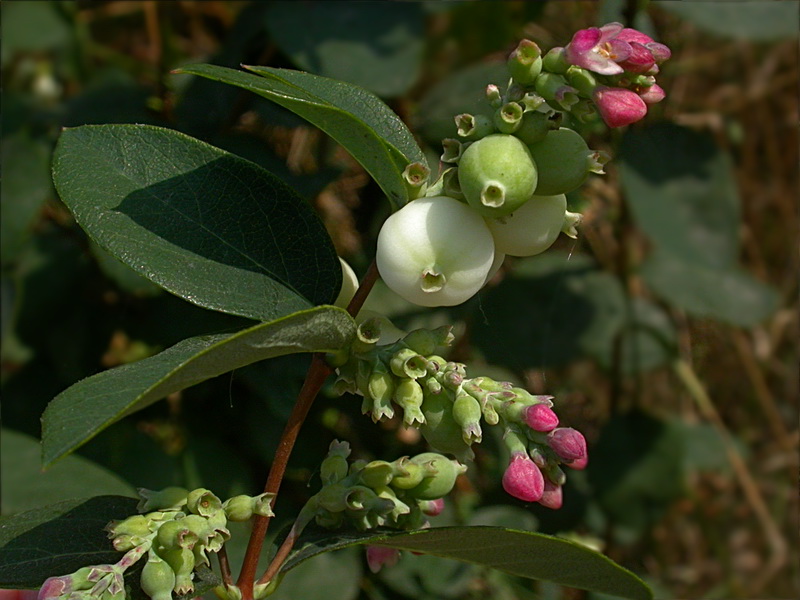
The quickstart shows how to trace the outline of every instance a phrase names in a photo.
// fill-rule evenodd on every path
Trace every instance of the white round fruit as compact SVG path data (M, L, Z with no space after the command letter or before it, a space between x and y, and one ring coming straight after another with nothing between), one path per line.
M495 257L493 238L483 218L465 204L444 195L413 200L386 220L377 239L376 262L380 275L389 288L408 301L421 306L452 306L465 302L482 287Z
M497 251L511 256L524 257L539 254L551 246L558 236L565 222L566 206L566 195L561 194L550 196L533 196L513 213L499 219L491 218L485 220L494 238Z

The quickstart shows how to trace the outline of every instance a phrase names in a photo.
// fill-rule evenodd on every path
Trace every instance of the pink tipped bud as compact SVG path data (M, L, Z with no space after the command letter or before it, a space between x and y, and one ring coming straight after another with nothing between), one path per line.
M514 453L503 476L502 483L506 492L519 499L528 502L534 502L541 499L544 489L544 476L539 468L525 453Z
M587 453L585 438L581 433L572 428L556 428L547 435L549 445L558 456L566 462L574 461L585 458Z
M593 99L604 122L610 127L621 127L639 121L647 114L647 106L642 98L633 91L622 88L611 88L604 86L599 86L594 90Z
M563 496L562 487L553 483L549 480L545 478L543 495L538 502L543 506L555 510L561 508L563 501Z
M443 511L445 503L443 498L439 498L434 500L422 501L419 503L423 513L428 516L438 516Z
M63 595L69 594L72 590L72 580L71 576L63 576L59 577L51 577L45 580L38 592L38 600L47 600L57 598Z
M395 565L398 561L400 557L400 551L394 548L390 548L378 546L367 546L366 551L366 556L369 568L373 573L377 573L385 565L390 567Z
M557 427L559 423L559 419L553 410L545 404L534 404L526 408L523 414L525 423L532 429L536 431L545 432L551 431Z
M575 470L581 470L585 469L588 463L588 454L583 457L575 460L566 465Z
M655 83L648 88L640 93L639 94L640 97L646 104L651 105L659 102L664 99L665 95L664 89Z

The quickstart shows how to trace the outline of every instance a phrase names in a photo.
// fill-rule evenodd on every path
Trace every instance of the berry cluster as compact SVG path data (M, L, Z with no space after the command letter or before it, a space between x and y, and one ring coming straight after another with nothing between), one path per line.
M449 343L452 338L449 326L433 330L416 329L394 343L379 346L380 320L368 319L359 326L356 339L347 353L331 359L338 367L337 391L363 395L362 411L376 422L392 418L398 408L405 424L417 428L432 448L465 461L473 457L472 444L482 442L482 424L501 427L511 458L503 479L504 490L523 501L534 501L551 508L561 506L561 487L567 479L560 465L582 470L586 464L586 445L583 436L575 429L558 427L559 420L552 408L552 397L536 396L507 382L498 382L486 377L467 378L465 364L445 360L434 353L437 347Z
M648 105L662 100L665 93L655 82L658 65L671 56L668 48L637 31L613 22L605 26L578 31L568 46L553 48L543 56L539 47L531 40L522 40L507 60L510 80L504 92L496 85L489 85L485 93L493 110L491 114L461 114L455 117L459 138L443 140L442 164L449 165L434 184L428 186L429 169L415 162L403 174L412 201L387 219L378 237L376 259L380 274L388 286L406 300L422 306L447 306L463 303L478 291L501 265L506 255L521 257L537 255L551 246L561 231L574 238L581 215L567 211L566 194L582 185L590 173L602 174L608 155L590 149L580 133L560 125L565 113L582 122L598 113L609 126L616 127L633 123L646 115Z
M254 515L273 516L270 505L274 495L265 493L254 497L243 495L233 497L223 502L209 490L202 488L191 491L178 487L172 487L159 491L140 489L139 514L108 524L106 528L115 549L126 554L114 565L100 565L83 568L70 575L50 578L42 585L39 600L121 600L125 598L123 573L142 558L148 558L141 572L141 589L154 600L171 600L173 592L180 595L191 594L195 589L193 583L195 568L200 565L209 566L209 553L218 553L231 534L226 526L228 521L247 521Z

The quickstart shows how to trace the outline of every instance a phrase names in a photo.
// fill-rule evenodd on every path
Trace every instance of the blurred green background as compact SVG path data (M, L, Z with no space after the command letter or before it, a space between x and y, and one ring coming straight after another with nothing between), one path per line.
M553 394L561 421L586 433L590 448L589 468L570 474L561 511L523 505L501 491L500 482L506 458L497 439L486 439L437 524L497 524L582 538L651 582L658 598L795 598L800 594L797 543L798 396L797 225L798 159L798 2L509 1L411 2L89 1L7 1L2 3L2 438L2 515L69 498L175 485L208 487L221 496L260 492L280 432L307 366L307 357L288 357L260 363L196 386L121 421L42 475L38 460L39 416L55 394L92 373L152 355L188 336L228 329L246 321L199 308L157 289L88 241L54 193L49 173L51 152L61 128L90 123L150 123L183 131L262 165L298 189L323 219L340 254L362 274L373 257L376 234L389 209L378 188L339 146L289 112L238 89L169 72L188 63L257 64L300 69L362 85L379 95L407 122L436 166L442 138L455 135L452 116L479 107L486 83L504 84L504 59L523 36L546 48L566 44L577 29L622 20L671 47L673 54L658 77L668 97L629 131L610 131L600 123L570 124L614 157L606 171L569 196L570 206L586 215L577 242L563 237L539 258L509 260L483 292L462 307L420 311L378 286L367 303L406 329L454 322L458 336L448 358L469 363L470 372L519 382L535 393ZM337 552L313 560L294 571L276 597L334 600L424 598L572 599L600 597L430 557L406 555L397 566L372 576L358 552ZM320 483L315 471L331 439L348 439L358 457L392 459L425 448L417 433L394 422L377 426L360 414L360 398L320 396L298 444L276 512L287 523ZM241 557L245 535L229 554Z

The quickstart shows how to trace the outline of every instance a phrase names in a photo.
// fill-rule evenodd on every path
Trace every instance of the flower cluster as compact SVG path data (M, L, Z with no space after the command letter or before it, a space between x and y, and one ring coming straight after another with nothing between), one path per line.
M499 382L487 377L467 378L465 364L445 360L434 353L437 347L449 343L452 338L449 326L433 330L418 329L391 344L378 345L380 321L370 318L359 326L357 336L348 353L331 359L338 365L338 378L335 385L339 392L349 391L363 396L362 411L376 422L392 418L397 410L401 411L404 423L418 429L432 448L466 462L474 456L471 446L482 441L484 425L500 427L511 458L503 479L504 490L520 500L539 503L550 508L561 506L561 487L567 478L560 465L576 469L584 468L587 460L585 439L573 428L560 427L550 396L536 396L508 382Z
M246 521L254 515L272 516L270 504L273 494L263 494L254 497L243 495L233 497L223 502L209 490L202 488L191 491L178 487L171 487L160 491L139 489L141 500L138 506L140 513L119 521L112 521L106 528L115 550L126 553L116 564L85 567L70 575L50 578L44 582L39 594L39 600L122 600L126 597L123 577L126 570L141 559L147 559L141 574L141 589L154 600L171 600L173 592L181 595L194 593L194 570L199 565L209 565L209 553L217 553L231 536L226 526L228 521Z
M670 48L655 41L647 35L632 28L625 28L621 23L610 23L599 28L593 27L576 32L566 48L556 50L571 67L566 70L579 68L597 75L597 83L591 91L591 96L603 120L611 127L619 127L638 121L646 115L648 105L661 101L665 95L663 89L655 83L655 76L659 71L659 66L671 56Z

